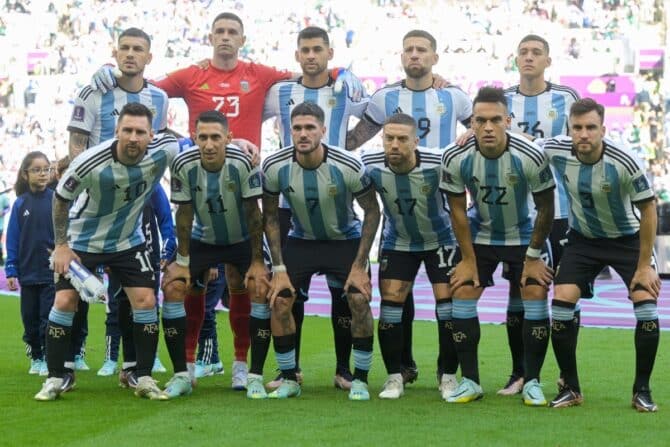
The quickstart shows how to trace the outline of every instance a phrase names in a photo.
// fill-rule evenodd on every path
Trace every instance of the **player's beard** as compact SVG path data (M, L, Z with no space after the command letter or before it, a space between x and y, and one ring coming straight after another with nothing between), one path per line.
M415 66L411 66L413 67L405 67L404 70L408 78L417 79L423 78L425 76L430 72L430 68Z

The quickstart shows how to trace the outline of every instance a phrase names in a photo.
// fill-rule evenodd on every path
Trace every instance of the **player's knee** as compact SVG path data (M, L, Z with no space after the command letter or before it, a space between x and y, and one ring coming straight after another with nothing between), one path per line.
M547 295L547 289L539 285L537 281L532 278L528 278L525 285L521 291L521 295L524 299L529 300L538 300L545 299Z
M163 285L163 289L162 287L164 296L167 301L176 301L183 300L188 291L186 283L180 278Z
M348 302L351 309L352 314L362 312L369 308L369 302L362 294L353 292L350 287L348 295Z

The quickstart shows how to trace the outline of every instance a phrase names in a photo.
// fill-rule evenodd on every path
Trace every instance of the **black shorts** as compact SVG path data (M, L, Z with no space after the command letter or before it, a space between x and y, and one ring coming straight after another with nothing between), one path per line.
M576 284L580 289L583 298L589 298L593 296L593 281L605 266L610 266L620 275L627 287L629 287L637 267L640 247L639 232L634 235L617 238L600 238L590 239L570 229L561 264L558 267L554 282L556 284ZM656 268L655 259L650 264Z
M228 264L232 265L238 269L240 275L244 276L248 270L251 260L251 245L250 241L246 241L235 244L227 245L219 245L207 244L197 240L191 239L190 244L190 270L192 281L194 286L200 288L204 288L207 282L203 283L203 279L210 268L215 267L220 264Z
M381 251L381 255L379 263L379 281L387 279L393 279L410 282L414 281L422 262L424 263L427 275L432 284L449 283L451 271L461 259L460 251L457 246L442 246L434 250L415 252L408 252L384 249Z
M283 258L291 282L295 288L309 284L312 276L316 274L324 274L331 275L335 280L344 284L348 277L359 247L360 239L344 240L306 240L288 237L286 244L282 251Z
M565 245L567 242L567 232L569 228L568 219L564 218L565 219L555 219L552 228L549 238L552 256L553 265L559 265L564 249Z
M151 257L144 243L130 249L119 252L111 253L92 253L82 252L75 250L75 252L80 258L83 265L92 272L95 272L98 266L105 266L110 269L110 274L116 278L122 287L144 287L154 289L156 278L156 274L151 263ZM74 289L70 282L61 275L56 284L56 290Z
M493 274L497 267L498 263L503 262L503 268L502 277L507 280L512 284L520 286L522 272L528 245L516 246L500 246L492 245L474 244L479 280L482 287L489 287L495 285L493 278ZM547 266L553 267L549 245L545 242L541 249L541 257Z

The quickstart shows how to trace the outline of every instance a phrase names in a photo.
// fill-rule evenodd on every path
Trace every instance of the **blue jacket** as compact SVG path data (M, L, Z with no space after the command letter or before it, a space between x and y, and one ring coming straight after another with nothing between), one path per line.
M7 257L5 271L7 277L16 277L22 285L53 283L54 279L53 272L49 266L49 251L54 249L54 232L52 222L52 208L53 190L48 188L44 191L37 193L27 192L18 197L13 204L7 230Z

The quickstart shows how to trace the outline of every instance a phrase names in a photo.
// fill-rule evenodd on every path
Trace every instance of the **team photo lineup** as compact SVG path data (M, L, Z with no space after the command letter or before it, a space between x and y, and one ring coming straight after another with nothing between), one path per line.
M525 34L509 48L519 75L510 86L484 84L468 94L450 74L435 71L443 46L428 29L415 28L390 37L397 47L404 78L373 88L356 74L356 65L333 66L334 49L328 29L308 24L292 35L297 73L242 58L246 22L234 11L211 14L208 36L211 56L152 80L144 73L153 56L152 36L138 25L116 31L112 65L102 63L71 100L67 147L57 148L58 160L36 149L21 158L13 189L16 194L6 230L5 273L9 290L20 290L21 312L30 373L45 378L33 399L52 402L75 388L75 370L89 369L83 354L88 330L88 305L105 302L105 358L96 375L111 377L139 397L154 400L187 399L202 378L223 373L215 326L217 305L224 303L233 335L231 386L251 399L287 399L308 393L300 363L302 328L312 279L323 274L331 297L334 385L354 401L401 398L419 375L412 351L415 282L422 268L432 288L437 329L435 398L451 404L468 404L485 396L480 380L478 300L495 284L494 273L500 266L509 289L505 323L511 370L500 382L499 396L519 396L525 406L563 408L584 403L577 366L577 349L581 314L579 300L594 297L594 280L610 267L625 285L635 319L631 407L640 412L657 412L650 385L660 337L658 302L662 285L654 253L658 222L656 185L638 154L609 131L606 105L548 78L554 43L541 34ZM171 128L170 98L181 98L188 112L186 136ZM558 390L550 396L539 379L545 362L556 360ZM382 384L367 380L375 356L381 357L387 374ZM171 364L163 366L157 351L162 336ZM172 369L172 376L162 387L152 374ZM372 296L380 296L378 321L373 320ZM268 371L271 346L279 374ZM271 124L274 148L262 136ZM378 260L374 276L369 259Z

